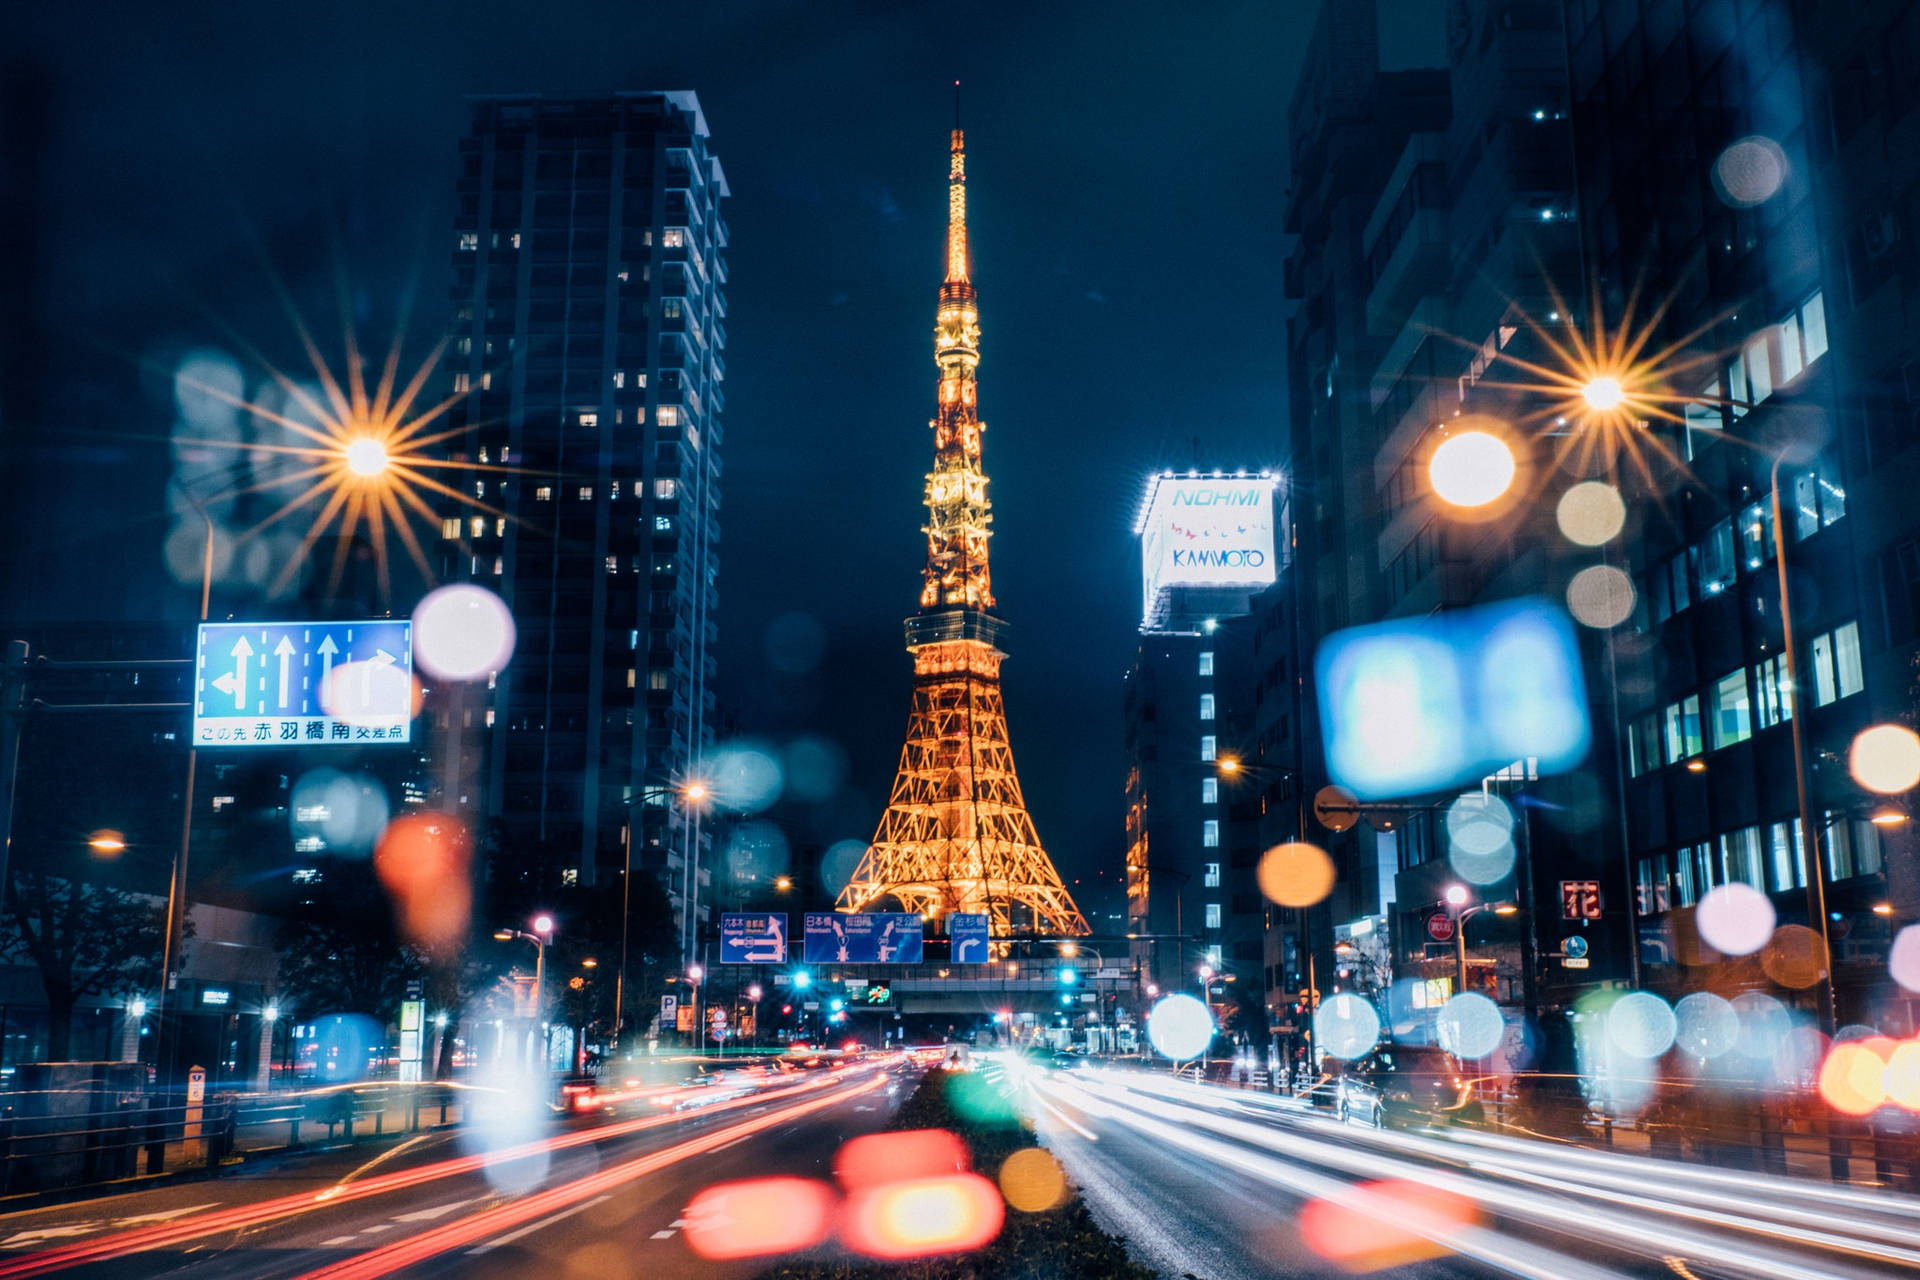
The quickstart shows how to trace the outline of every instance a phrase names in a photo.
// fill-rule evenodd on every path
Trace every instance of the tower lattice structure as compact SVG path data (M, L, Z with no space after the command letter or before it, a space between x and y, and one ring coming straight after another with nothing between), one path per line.
M991 519L976 393L979 329L976 291L969 277L963 132L956 126L951 139L946 276L940 290L934 341L939 380L933 467L925 482L927 561L919 612L905 621L906 646L914 661L914 683L906 738L887 809L864 857L835 904L839 910L860 911L890 899L937 922L954 912L987 913L995 938L1025 932L1082 936L1090 930L1043 848L1026 807L1012 756L1000 681L1002 621L993 614L988 551Z

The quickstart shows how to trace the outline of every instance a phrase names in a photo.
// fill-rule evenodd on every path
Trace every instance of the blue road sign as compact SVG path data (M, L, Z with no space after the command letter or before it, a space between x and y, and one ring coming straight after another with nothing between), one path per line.
M783 913L722 913L719 962L754 964L784 964L786 960L787 916Z
M923 919L918 913L807 913L804 918L806 963L919 963L923 953Z
M198 747L279 747L409 742L413 710L410 622L404 619L340 622L261 622L201 624L196 655L192 741Z
M984 913L956 913L948 916L947 923L951 947L951 962L956 963L987 963L990 959L990 916Z

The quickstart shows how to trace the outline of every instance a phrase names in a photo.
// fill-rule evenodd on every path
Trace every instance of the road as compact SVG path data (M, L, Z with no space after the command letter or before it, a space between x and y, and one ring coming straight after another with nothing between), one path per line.
M644 1100L609 1113L559 1120L485 1152L469 1149L473 1133L440 1132L416 1137L369 1158L365 1147L286 1158L216 1180L180 1183L65 1206L0 1216L0 1280L49 1274L122 1278L181 1274L271 1280L350 1280L390 1275L479 1277L542 1274L608 1277L751 1276L765 1264L725 1267L696 1259L683 1241L681 1212L698 1191L717 1182L784 1174L828 1179L837 1146L848 1138L883 1126L912 1085L915 1072L894 1065L812 1072L799 1080L676 1112Z
M1137 1258L1167 1274L1229 1280L1276 1276L1333 1276L1397 1263L1395 1275L1450 1276L1522 1275L1578 1280L1615 1276L1746 1277L1786 1280L1913 1274L1920 1268L1920 1199L1888 1191L1690 1165L1477 1131L1405 1132L1351 1126L1272 1095L1178 1081L1167 1075L1107 1069L1054 1070L1015 1067L1004 1080L1031 1108L1039 1134L1078 1185L1104 1228L1126 1237Z

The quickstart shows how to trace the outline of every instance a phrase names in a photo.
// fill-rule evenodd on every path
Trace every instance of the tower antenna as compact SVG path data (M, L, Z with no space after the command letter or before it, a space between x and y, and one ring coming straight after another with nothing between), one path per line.
M957 132L961 127L961 114L960 91L961 83L957 78L954 82L954 99L955 115L954 127Z

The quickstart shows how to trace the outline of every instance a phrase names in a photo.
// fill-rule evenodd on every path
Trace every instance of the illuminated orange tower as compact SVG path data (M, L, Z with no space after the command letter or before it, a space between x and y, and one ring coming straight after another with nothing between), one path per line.
M969 278L963 134L956 126L951 141L946 277L940 291L934 345L940 375L933 469L926 481L928 559L919 612L905 621L906 644L916 670L906 738L890 800L870 846L835 905L843 911L865 910L890 899L937 922L952 912L986 913L995 938L1024 933L1079 935L1090 931L1037 837L1015 772L999 678L1003 622L992 614L988 548L991 520L976 394L979 328L976 291Z

